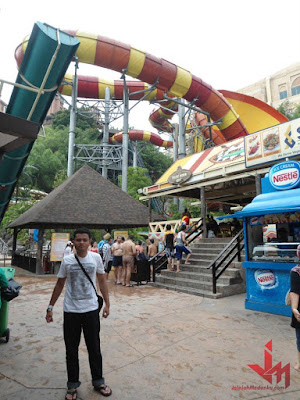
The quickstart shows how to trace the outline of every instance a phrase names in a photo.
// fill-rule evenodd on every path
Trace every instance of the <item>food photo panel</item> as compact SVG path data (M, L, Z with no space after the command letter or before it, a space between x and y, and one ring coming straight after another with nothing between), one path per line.
M263 136L263 148L264 156L268 156L274 154L280 153L281 151L280 136L278 127L277 127L272 130L268 130L268 132L264 133Z
M246 142L247 144L247 159L252 160L263 157L262 156L262 155L261 134L255 134L248 137Z

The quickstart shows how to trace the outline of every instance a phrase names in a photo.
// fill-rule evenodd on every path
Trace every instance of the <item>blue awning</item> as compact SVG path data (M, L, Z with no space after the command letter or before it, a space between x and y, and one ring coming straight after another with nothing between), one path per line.
M293 212L300 211L300 188L296 189L282 191L278 191L259 195L254 198L251 203L244 207L244 209L230 216L234 218L239 218L251 216L255 216L269 214L275 214L289 212Z

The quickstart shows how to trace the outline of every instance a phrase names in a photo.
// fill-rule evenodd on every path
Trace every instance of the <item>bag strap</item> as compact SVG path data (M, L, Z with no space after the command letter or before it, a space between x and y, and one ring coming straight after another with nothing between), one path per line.
M93 282L83 266L82 265L78 258L77 254L74 254L75 258L76 259L78 263L85 275L88 279L92 285L95 291L96 295L98 295L98 294Z

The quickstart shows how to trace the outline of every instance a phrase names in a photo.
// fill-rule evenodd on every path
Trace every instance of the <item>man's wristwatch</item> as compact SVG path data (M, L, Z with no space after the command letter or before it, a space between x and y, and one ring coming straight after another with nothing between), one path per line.
M52 312L53 310L53 306L51 305L49 305L47 309L47 312Z

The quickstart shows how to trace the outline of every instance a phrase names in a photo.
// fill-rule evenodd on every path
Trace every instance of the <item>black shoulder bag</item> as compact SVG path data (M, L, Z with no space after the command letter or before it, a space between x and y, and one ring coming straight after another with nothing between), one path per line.
M102 296L98 295L98 294L93 282L88 274L84 268L79 260L77 255L76 254L74 255L78 263L85 275L88 279L92 285L95 291L98 301L98 307L99 313L103 305L103 300Z

